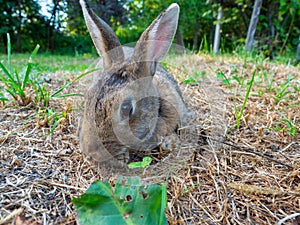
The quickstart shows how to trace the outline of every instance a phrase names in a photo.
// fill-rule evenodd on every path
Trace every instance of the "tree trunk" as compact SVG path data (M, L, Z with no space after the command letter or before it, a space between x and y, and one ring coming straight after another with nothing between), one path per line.
M247 35L245 49L246 51L250 51L253 46L254 40L254 38L258 21L260 13L261 5L262 7L262 1L264 0L255 0L255 2L251 17L250 26L249 24Z
M296 57L296 63L297 65L300 61L300 34L299 36L299 41L297 46Z
M55 49L55 23L56 17L59 1L57 0L53 0L53 4L54 4L51 15L49 22L48 31L48 49L53 53Z
M222 6L220 6L218 12L217 19L218 23L216 24L215 31L214 39L213 52L214 54L218 54L219 52L220 46L220 42L221 32L220 34L221 28L221 23L220 23L223 16L223 11Z
M268 7L268 16L267 14L268 22L268 47L269 53L268 51L267 55L271 61L273 58L273 40L275 35L275 31L272 20L273 18L273 14L275 6L273 6L273 8L271 3Z

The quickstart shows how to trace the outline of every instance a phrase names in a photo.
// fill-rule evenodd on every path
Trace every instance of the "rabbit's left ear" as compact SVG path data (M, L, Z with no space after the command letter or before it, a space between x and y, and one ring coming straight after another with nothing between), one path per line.
M82 8L85 21L92 39L99 55L103 57L103 60L105 69L109 69L114 65L121 63L124 59L124 53L122 47L118 38L108 24L106 23L100 18L90 9L85 0L79 0Z
M152 23L143 33L138 41L134 51L133 58L134 61L139 63L140 62L144 65L148 66L149 71L153 76L156 69L156 63L162 60L162 59L167 53L172 43L177 27L179 12L179 7L177 3L173 3L155 19Z

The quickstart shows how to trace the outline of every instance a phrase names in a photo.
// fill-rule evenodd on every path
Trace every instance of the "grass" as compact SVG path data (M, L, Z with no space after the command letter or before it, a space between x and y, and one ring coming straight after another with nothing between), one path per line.
M70 56L68 55L53 55L46 53L37 53L33 62L32 61L34 69L41 73L55 73L59 71L70 72L78 73L84 70L94 68L97 57L89 55ZM29 53L11 53L11 62L15 69L19 71L23 69L23 65L26 64L31 54ZM7 55L2 54L0 56L0 60L7 64Z
M7 33L7 53L6 60L1 60L0 65L0 100L4 106L6 102L15 104L18 106L23 106L35 109L37 112L36 116L38 123L52 127L49 133L53 132L61 120L66 118L72 107L67 106L67 110L60 110L50 105L50 100L84 95L81 93L74 93L66 92L67 88L95 70L95 68L86 72L80 72L88 69L92 64L87 63L93 60L84 56L82 59L85 63L77 63L80 61L79 57L56 56L42 55L36 59L39 48L38 44L30 55L22 54L16 55L12 55L10 37ZM67 77L61 77L62 84L52 90L50 88L51 79L52 74L60 73L62 71L70 76Z
M193 129L201 129L182 141L182 151L174 152L180 156L173 159L161 159L161 154L152 158L159 169L155 171L147 159L130 166L146 168L142 176L155 182L161 178L169 184L164 191L168 196L163 195L162 202L168 201L168 220L172 223L210 224L229 221L240 224L276 224L278 220L299 210L299 181L298 177L299 157L300 119L299 115L300 97L299 67L288 67L284 64L275 64L261 58L237 57L225 55L214 57L207 53L167 59L164 63L180 82L189 109L195 113L196 119L192 124ZM43 220L49 223L66 224L74 220L74 210L70 202L71 198L80 194L95 180L103 177L102 171L94 170L90 161L85 160L79 150L78 139L75 135L78 115L73 109L78 106L71 93L81 94L88 86L80 79L87 74L81 71L90 71L93 67L95 58L88 56L54 56L36 53L32 58L29 78L26 87L32 87L35 105L20 106L6 96L5 104L0 105L0 114L1 174L11 183L3 184L3 206L0 210L0 217L6 217L13 209L20 207L35 220ZM5 65L9 65L7 71L21 71L26 76L26 68L30 54L13 54L0 57ZM4 85L0 82L0 92L5 93ZM19 204L21 198L25 198L26 205ZM30 194L28 199L18 189ZM202 143L200 139L203 134L206 138ZM224 138L225 129L231 127ZM21 182L14 184L16 176ZM31 194L36 196L31 203ZM191 149L195 152L189 156Z
M9 94L21 105L28 105L30 100L30 97L26 92L27 85L30 84L31 80L30 75L32 68L32 57L34 57L37 53L39 48L38 44L30 56L26 65L24 74L20 74L17 70L12 68L11 55L11 47L10 38L8 34L7 36L8 41L7 46L8 51L7 58L7 68L1 61L0 64L0 69L1 67L3 73L0 74L0 79L4 86L5 91ZM3 102L7 100L9 100L8 99L4 97L3 93L1 93L2 99Z

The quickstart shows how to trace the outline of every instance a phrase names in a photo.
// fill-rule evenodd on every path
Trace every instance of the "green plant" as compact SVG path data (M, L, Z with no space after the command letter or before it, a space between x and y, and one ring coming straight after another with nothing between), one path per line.
M217 75L215 76L219 79L221 79L223 84L228 86L230 87L231 85L230 84L232 79L227 77L222 71L218 71Z
M146 156L141 160L143 161L129 163L128 166L129 169L142 168L143 170L143 175L145 171L145 168L149 166L151 164L152 160L152 158L148 156Z
M246 93L242 106L240 110L237 109L236 104L234 105L235 111L236 124L236 128L239 129L241 124L241 119L243 115L243 113L245 109L247 102L249 98L251 89L253 85L255 76L256 74L256 68L252 73L251 79L249 83L248 81L247 87L248 85Z
M268 77L268 73L265 71L263 71L263 74L264 80L266 83L268 88L267 88L269 92L272 92L273 90L273 85L274 73L272 70L269 76Z
M3 90L3 87L0 86L0 100L4 105L5 101L9 100L4 96Z
M0 80L4 85L4 90L8 93L21 105L28 105L31 101L31 96L30 91L26 91L26 89L29 83L30 79L30 75L32 67L32 58L36 55L38 51L40 46L38 44L35 48L31 54L28 61L26 66L25 73L21 75L16 69L14 72L12 71L11 54L11 46L10 37L8 33L7 35L7 47L8 51L7 54L8 59L8 63L7 68L1 61L0 63L0 67L2 70L4 74L0 73ZM3 98L2 102L3 101L8 100Z
M276 92L275 101L277 105L283 98L285 96L289 93L287 90L290 85L291 81L293 80L293 76L292 78L290 75L288 75L287 80L282 86L280 86Z
M128 164L128 168L132 169L137 168L143 168L143 169L147 167L151 164L152 160L152 158L148 156L144 157L142 161L138 162L133 162Z
M240 86L243 86L244 84L244 80L243 80L239 77L236 75L231 76L233 77L228 77L222 72L224 71L218 71L217 75L216 76L219 80L220 78L223 84L228 86L231 90L231 83L232 81L236 81Z
M62 98L73 96L82 96L82 94L76 93L63 93L70 85L79 80L86 75L100 69L94 69L81 74L53 91L49 90L45 79L41 73L37 72L35 67L34 73L32 73L33 64L32 59L37 53L39 48L38 44L27 61L24 74L17 71L20 69L16 66L13 73L12 65L10 36L7 34L8 41L7 46L8 51L7 60L8 62L6 67L1 61L0 67L4 73L0 73L0 84L3 83L4 87L0 86L0 101L4 103L9 100L6 96L6 92L16 101L18 105L25 106L31 104L31 107L37 109L37 122L41 125L50 127L49 135L54 131L61 121L66 119L71 107L67 106L66 110L61 111L50 106L51 99Z
M288 133L293 137L295 137L297 133L297 132L300 127L299 127L295 125L282 113L280 113L283 118L283 120L286 124L288 127Z
M50 107L42 108L39 109L37 113L37 118L36 118L38 126L46 126L50 128L50 130L46 135L52 134L54 131L62 121L66 121L70 112L72 111L72 109L71 105L67 103L65 108L61 111L57 110L59 109L54 109Z
M11 51L11 46L10 37L8 33L7 36L8 40L7 44L8 54L7 58L8 64L6 67L1 61L0 66L4 74L0 73L0 80L4 85L3 90L8 93L16 100L19 105L27 105L35 100L36 105L39 107L47 107L51 98L63 98L73 96L82 96L82 94L72 93L62 93L66 88L72 84L88 74L99 69L94 69L82 74L78 76L74 79L66 83L53 92L49 91L46 86L44 81L40 78L41 74L39 73L35 74L31 74L33 65L32 59L37 53L39 49L39 45L38 44L32 53L29 58L26 65L25 73L19 73L16 68L12 73ZM0 101L6 101L8 100L0 90Z
M84 73L83 73L78 76L74 79L65 83L65 84L58 88L54 91L52 92L47 90L45 84L40 84L40 82L36 79L31 81L32 87L34 89L35 93L35 98L38 103L40 103L41 107L47 107L49 104L50 99L59 98L63 98L75 96L83 96L82 94L78 93L62 93L65 89L75 82L79 80L88 74L98 70L99 69L94 69Z
M168 224L164 210L166 209L166 185L148 184L142 183L139 177L130 177L126 179L121 177L116 183L105 181L106 182L97 181L93 183L85 193L78 198L72 198L75 208L78 214L78 220L79 224L90 225L109 225L114 224L123 225L138 225L142 224L149 225L155 224L160 225L166 225Z
M184 80L184 83L187 84L198 85L202 80L203 82L203 79L205 75L205 71L200 71L194 70L196 71L192 71L192 75L188 78Z
M67 104L65 109L61 112L57 111L57 110L50 107L49 108L49 103L51 99L60 98L64 98L74 96L83 96L82 94L78 93L62 93L62 91L75 82L79 80L88 74L89 74L100 69L97 68L81 74L74 79L66 83L52 92L48 91L45 85L40 85L40 84L37 80L33 80L31 81L33 89L35 90L35 97L36 101L39 106L37 114L37 121L43 121L42 124L50 127L50 132L47 134L49 134L53 133L56 128L61 120L66 119L69 112L72 111L71 107Z
M296 85L293 86L294 91L296 91L296 94L297 92L299 96L300 94L300 85L299 87Z
M212 52L212 43L211 45L207 39L207 37L205 34L204 36L201 40L198 51L198 53L203 52L205 54L211 54Z

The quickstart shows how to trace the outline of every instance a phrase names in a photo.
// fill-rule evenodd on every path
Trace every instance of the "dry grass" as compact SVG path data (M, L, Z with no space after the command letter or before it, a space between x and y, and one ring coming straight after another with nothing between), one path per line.
M185 128L182 137L182 145L161 161L147 169L144 180L149 181L168 181L168 208L167 216L170 224L275 224L282 219L300 211L300 131L298 126L296 137L291 136L287 127L282 118L283 113L295 125L300 126L300 95L292 91L277 105L274 99L275 90L268 92L265 81L255 83L251 93L257 93L264 89L263 95L251 95L242 118L242 125L239 130L235 129L234 103L240 109L244 97L246 85L240 86L234 81L230 89L216 78L216 73L221 70L228 77L241 73L249 80L255 66L249 62L245 68L239 59L227 58L212 58L208 56L186 56L172 60L177 66L171 66L171 70L181 81L196 71L205 71L205 77L199 85L181 85L187 104L194 115L189 126ZM17 224L18 215L22 215L42 224L75 224L75 212L71 201L72 197L82 194L92 182L104 178L101 170L95 168L92 162L87 161L80 152L76 132L78 117L78 111L68 114L68 117L60 122L58 127L52 135L47 135L50 128L37 120L35 110L7 105L0 108L0 224ZM299 68L267 63L259 64L259 70L274 74L274 88L285 82L288 73L295 77L291 84L300 88ZM78 105L78 98L52 102L52 107L62 109L69 105ZM292 224L293 217L284 224Z

